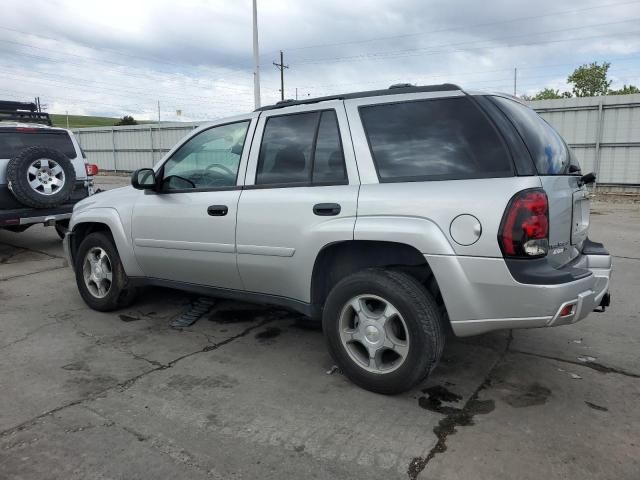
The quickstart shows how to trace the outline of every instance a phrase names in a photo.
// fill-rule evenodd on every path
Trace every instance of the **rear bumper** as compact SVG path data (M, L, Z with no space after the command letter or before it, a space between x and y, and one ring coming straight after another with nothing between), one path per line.
M28 225L40 223L53 223L59 221L71 219L73 208L73 204L69 204L54 208L46 209L39 209L25 208L6 210L0 210L0 227L6 227L20 225Z
M523 283L516 280L502 258L492 258L424 255L432 270L440 287L454 333L458 336L474 335L500 329L547 327L574 323L583 319L602 304L609 289L611 270L611 257L606 250L590 251L586 243L583 254L569 267L576 270L571 280L560 283ZM577 272L584 269L587 275Z

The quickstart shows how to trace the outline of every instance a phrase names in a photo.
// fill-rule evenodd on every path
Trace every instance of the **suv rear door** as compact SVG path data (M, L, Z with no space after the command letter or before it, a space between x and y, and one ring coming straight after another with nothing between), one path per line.
M238 210L237 241L238 265L244 288L249 291L294 298L308 302L310 294L310 281L317 253L326 245L335 242L353 239L359 182L344 106L340 100L271 110L261 113L250 155L244 187L240 198Z
M533 160L549 202L549 217L550 222L548 259L554 266L562 266L577 256L588 233L590 211L588 193L585 187L579 184L580 172L577 160L560 135L532 109L509 98L494 96L493 100L511 121L522 138Z

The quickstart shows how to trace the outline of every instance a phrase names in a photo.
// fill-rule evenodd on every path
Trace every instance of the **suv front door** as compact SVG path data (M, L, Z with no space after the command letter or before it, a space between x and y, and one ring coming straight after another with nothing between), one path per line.
M316 105L306 105L270 110L262 113L257 126L254 145L251 149L245 184L239 203L237 234L238 267L246 290L260 293L293 298L305 302L310 302L310 284L314 263L318 253L326 244L353 239L359 183L359 179L343 103L339 100Z
M204 129L191 137L171 154L164 164L157 171L158 191L143 191L136 203L133 214L132 233L136 258L147 277L210 286L235 289L242 289L236 262L235 245L236 211L248 155L248 149L257 114L233 122Z

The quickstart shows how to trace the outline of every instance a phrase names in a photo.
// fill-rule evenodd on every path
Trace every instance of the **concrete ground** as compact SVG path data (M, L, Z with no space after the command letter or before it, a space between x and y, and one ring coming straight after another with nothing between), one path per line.
M170 329L169 321L185 309L192 296L161 289L148 289L131 309L109 314L89 310L79 297L71 270L65 266L60 242L52 228L35 227L22 234L0 233L0 479L244 479L321 478L380 479L636 479L640 478L640 206L596 202L592 218L592 239L603 241L615 256L612 308L575 325L548 329L499 332L473 338L449 340L442 362L427 382L407 394L388 398L359 389L334 370L320 331L307 325L297 315L277 309L222 301L193 327ZM110 187L123 180L106 180Z

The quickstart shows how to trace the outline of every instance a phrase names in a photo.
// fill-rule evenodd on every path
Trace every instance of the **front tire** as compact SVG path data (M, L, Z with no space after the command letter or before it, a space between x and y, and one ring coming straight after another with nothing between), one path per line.
M442 354L445 338L442 326L442 319L437 305L431 294L412 276L398 271L375 269L367 269L344 278L330 292L325 303L323 314L323 329L330 353L340 368L349 379L364 389L383 394L397 394L407 390L426 377L436 366Z
M125 307L131 304L135 296L135 289L130 286L111 235L104 232L95 232L88 235L80 244L75 256L75 266L76 282L80 293L86 304L94 310L103 311L111 311Z

